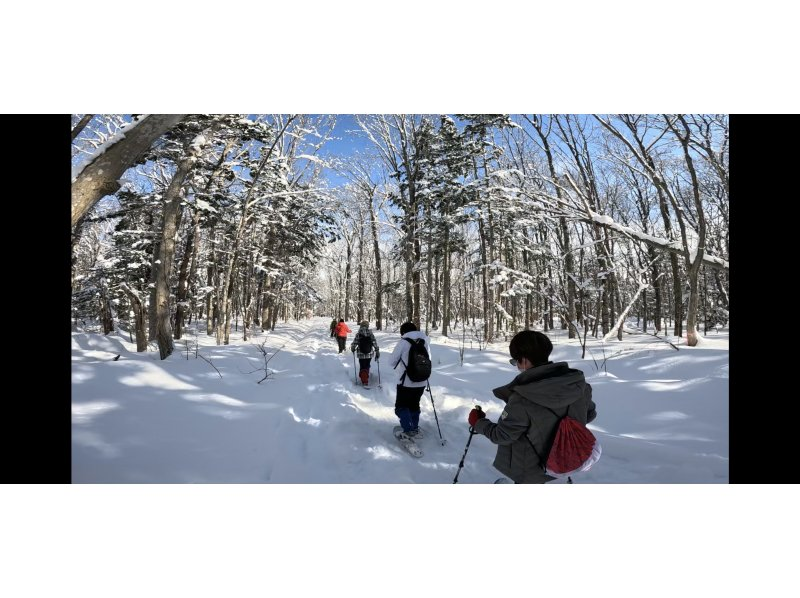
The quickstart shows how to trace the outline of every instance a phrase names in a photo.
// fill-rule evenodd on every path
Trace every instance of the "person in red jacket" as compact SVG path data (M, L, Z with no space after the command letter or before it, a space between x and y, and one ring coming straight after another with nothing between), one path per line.
M337 339L339 351L337 352L340 354L345 351L346 345L347 334L352 332L343 319L340 318L335 330L335 334Z

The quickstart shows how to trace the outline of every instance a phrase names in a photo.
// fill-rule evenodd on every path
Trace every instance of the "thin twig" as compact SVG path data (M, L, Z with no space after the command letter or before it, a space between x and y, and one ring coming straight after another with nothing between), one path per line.
M220 378L222 378L222 374L220 372L212 362L204 356L203 355L199 355L200 359L201 358L212 366L217 372Z

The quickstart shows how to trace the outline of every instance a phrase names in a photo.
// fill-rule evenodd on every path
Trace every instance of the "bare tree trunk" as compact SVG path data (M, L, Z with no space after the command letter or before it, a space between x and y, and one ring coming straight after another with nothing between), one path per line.
M682 295L682 291L680 271L680 267L678 261L678 257L674 254L670 254L670 263L672 271L673 295L673 301L674 327L673 334L678 337L682 336L682 322L683 318Z
M103 329L103 334L106 335L113 331L114 328L113 323L112 312L108 297L106 285L105 286L105 280L102 285L99 298L100 306L100 318Z
M441 335L448 336L450 327L451 313L451 269L450 246L450 238L449 223L445 223L443 248L442 271L442 324Z
M365 277L363 265L364 247L364 233L363 226L359 226L358 253L357 289L357 321L359 322L364 319Z
M254 324L257 326L261 326L261 321L262 321L260 316L263 302L263 292L264 280L265 276L261 273L258 273L258 284L255 296L256 303L254 307L255 318L254 319Z
M269 276L265 276L263 288L264 297L262 301L261 322L261 328L262 332L269 329L270 321L270 307L272 303L272 295L271 291L272 287L272 280Z
M421 315L420 311L421 303L421 275L418 269L414 268L413 274L414 310L412 320L420 331L421 329ZM413 244L414 252L414 265L418 264L421 260L421 246L419 238L415 235Z
M722 307L727 310L729 307L729 301L728 294L722 281L720 277L719 271L714 271L714 278L717 289L719 293L719 299L722 303Z
M351 274L352 250L352 239L346 237L346 254L345 277L344 315L343 317L345 321L349 320L350 306L350 295L352 272Z
M480 243L481 258L483 265L481 283L482 281L483 298L484 339L489 339L491 321L492 317L490 313L488 275L488 259L487 244L484 231L483 217L479 217L478 222L479 239Z
M405 299L406 321L413 321L414 314L413 291L413 268L414 264L413 255L413 215L407 214L406 217L407 229L407 233L404 244L405 272Z
M438 328L440 326L441 316L441 309L442 291L440 283L441 259L437 253L433 275L433 283L434 287L432 293L428 292L432 298L431 317L434 324L434 328Z
M235 279L236 273L233 268L229 268L231 275L225 294L225 302L222 306L222 313L220 316L220 321L224 321L224 327L222 328L223 336L223 343L221 344L227 345L230 343L231 319L233 299L233 291L235 284ZM219 336L219 326L217 332Z
M156 340L157 330L157 325L156 308L157 304L156 297L156 277L158 273L157 268L151 267L149 279L149 296L147 304L148 316L148 341L152 341ZM161 237L159 234L153 241L153 258L155 262L161 252ZM159 227L163 228L163 222L161 222Z
M251 287L254 274L254 268L252 264L248 266L248 267L244 282L244 295L242 304L243 318L243 341L248 341L248 331L251 321L252 296Z
M164 196L164 210L162 232L157 257L153 264L155 287L156 318L157 324L156 337L158 342L160 357L163 360L173 352L174 347L170 322L170 308L169 304L170 294L169 280L171 275L175 252L175 243L181 210L182 192L182 186L196 159L193 151L182 159L178 164L176 171Z
M381 259L380 253L377 222L378 218L374 208L372 193L368 198L371 229L375 261L376 289L376 297L375 301L376 307L376 319L375 330L382 330L383 295Z
M213 306L216 302L212 302L213 296L213 291L209 291L206 296L206 327L207 333L210 337L214 332L215 328ZM214 271L214 266L210 264L207 268L207 280L206 284L209 289L213 289L214 277L213 275Z
M74 228L84 215L104 196L115 193L121 186L118 180L127 169L145 152L150 148L154 141L181 121L186 115L179 114L175 115L146 115L135 126L131 127L101 154L95 156L83 169L72 184L71 195L71 226Z
M145 311L140 298L137 293L130 289L127 285L123 284L122 288L128 296L134 315L134 325L136 340L137 352L145 352L147 349L147 337L145 328L144 315Z
M200 211L195 211L193 226L187 235L186 243L180 264L176 296L176 304L175 327L174 336L175 340L180 340L182 336L184 319L186 310L185 304L188 294L188 280L190 273L189 263L194 264L196 252L196 247L194 240L199 233L199 227Z
M429 327L432 320L435 327L436 323L436 315L433 306L433 290L432 249L431 228L429 225L426 237L427 271L426 272L427 276L426 283L426 323L425 328L426 334L429 334ZM425 201L425 211L430 221L430 211L429 202Z

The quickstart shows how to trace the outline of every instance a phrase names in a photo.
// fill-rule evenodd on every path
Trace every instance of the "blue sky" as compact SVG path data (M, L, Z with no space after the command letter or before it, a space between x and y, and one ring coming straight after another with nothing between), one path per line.
M333 134L337 139L329 141L321 148L320 153L324 157L332 156L345 157L350 155L356 151L365 151L370 146L370 142L356 132L359 128L353 114L336 114L337 119ZM332 187L341 185L347 182L345 178L339 175L334 171L330 169L326 169L326 175L329 182Z

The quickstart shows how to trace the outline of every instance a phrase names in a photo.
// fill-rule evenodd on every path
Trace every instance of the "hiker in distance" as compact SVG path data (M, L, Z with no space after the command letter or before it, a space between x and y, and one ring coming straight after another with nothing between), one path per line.
M346 347L346 341L348 333L352 332L343 319L340 318L338 323L335 329L335 333L337 340L339 350L338 353L340 354L345 351Z
M335 337L335 332L338 322L336 318L333 318L330 325L330 335L331 337Z
M548 444L552 442L560 418L566 414L584 424L596 419L596 406L592 399L592 388L580 370L570 368L566 362L554 363L548 360L553 347L549 338L540 331L524 330L515 335L509 343L510 362L520 372L509 384L493 389L493 394L507 404L496 423L491 422L481 410L474 409L469 413L468 421L475 433L484 435L498 447L493 466L515 483L545 483L556 478L545 473L540 457L546 460Z
M419 423L420 411L420 400L428 384L428 380L416 381L410 380L406 373L412 341L421 338L430 357L430 342L428 338L423 332L419 331L413 322L405 322L400 327L401 340L396 345L390 358L389 365L394 368L398 376L398 382L396 389L395 413L398 417L402 428L402 433L406 439L412 439L420 437ZM397 437L402 440L402 436Z
M374 352L375 360L379 360L379 348L375 336L369 329L369 322L365 320L360 322L360 326L354 338L351 348L351 353L358 351L357 356L360 365L359 378L364 386L368 386L371 360Z

